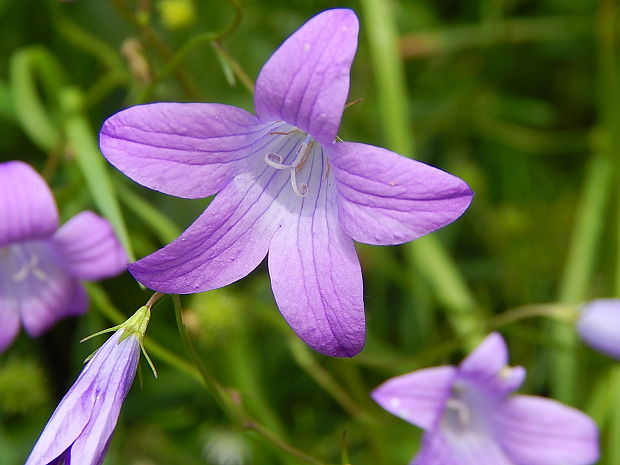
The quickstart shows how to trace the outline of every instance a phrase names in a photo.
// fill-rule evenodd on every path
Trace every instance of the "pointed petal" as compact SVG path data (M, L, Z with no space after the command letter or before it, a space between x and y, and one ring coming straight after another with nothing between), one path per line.
M155 103L131 107L112 116L104 124L100 133L100 146L104 155L111 164L138 183L161 192L185 198L202 198L212 195L224 187L241 168L244 158L251 152L250 147L259 139L269 132L269 126L259 124L255 116L239 108L218 104L188 103Z
M441 366L433 368L418 370L411 373L393 378L385 382L372 392L372 398L387 411L425 430L430 430L435 426L450 396L453 383L455 379L456 371L455 367L449 366Z
M102 463L119 416L122 405L132 384L137 368L140 348L137 338L132 335L117 343L118 338L114 337L114 346L100 370L92 387L100 393L96 400L90 420L71 448L70 455L71 462L78 464L98 465Z
M496 441L489 435L481 431L465 431L457 433L440 429L425 435L420 453L414 459L411 465L515 465L507 456Z
M580 316L577 325L577 329L581 338L590 346L604 354L615 358L620 359L620 299L599 299L583 306L580 312Z
M508 351L505 341L499 333L492 333L471 353L463 360L459 367L459 376L474 384L485 391L486 395L490 395L502 397L519 388L524 381L526 373L524 368L519 366L512 367L507 365L508 361Z
M446 225L458 218L470 204L473 194L465 182L456 177L425 164L407 158L385 149L364 144L344 142L331 144L327 149L333 167L339 194L339 207L340 221L345 232L356 241L376 245L392 245L411 241Z
M245 276L258 266L267 254L269 243L279 224L282 209L274 200L288 181L288 177L268 166L259 158L250 172L239 175L219 193L199 218L177 239L162 249L128 266L131 274L144 285L159 292L184 294L206 291L227 285ZM281 148L269 146L266 151L282 152Z
M44 180L32 167L20 161L0 162L0 247L11 243L34 239L48 238L55 231L58 223L58 213L52 193Z
M109 343L114 339L118 340L118 336L113 336L103 345L86 365L72 386L63 398L50 418L27 460L26 465L45 465L57 459L71 447L91 419L98 392L95 385L97 376L101 368L113 349L113 343Z
M270 243L268 262L273 292L280 311L289 324L302 340L316 350L326 355L352 357L362 349L365 337L362 279L360 265L351 239L346 236L338 224L337 209L333 179L327 178L327 160L318 147L309 164L308 195L301 200L288 188L286 192L290 200L287 218Z
M58 320L69 315L76 315L84 312L87 307L87 299L83 289L77 280L68 274L57 261L56 256L51 247L51 241L32 241L27 243L12 245L2 251L4 255L0 269L0 286L6 290L1 296L9 308L17 308L26 331L32 336L38 336L44 332Z
M333 9L322 12L308 21L282 44L265 64L257 78L255 96L255 104L257 115L261 121L282 120L312 135L315 139L324 144L330 143L335 140L349 89L349 78L350 70L357 46L358 21L354 11L347 9Z
M107 220L89 211L85 211L75 216L66 223L53 235L53 246L58 255L59 259L70 273L79 279L96 280L114 276L125 270L127 263L127 256Z
M131 336L118 343L122 331L118 331L108 339L87 364L78 378L57 407L32 451L25 465L46 465L52 463L64 454L67 456L67 463L90 465L100 465L111 435L116 424L122 403L132 383L136 371L139 353L139 346L136 337Z
M598 432L595 423L584 413L553 400L532 396L514 396L496 413L495 420L503 446L515 463L531 465L590 465L598 460Z

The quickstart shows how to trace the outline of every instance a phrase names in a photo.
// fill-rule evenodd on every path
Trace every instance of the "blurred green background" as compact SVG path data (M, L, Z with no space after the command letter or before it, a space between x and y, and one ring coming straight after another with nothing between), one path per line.
M270 443L250 424L231 422L197 380L178 335L170 298L155 308L148 333L150 352L160 374L156 381L146 369L142 390L137 381L127 400L105 464L146 465L350 463L356 465L407 464L419 447L420 430L382 411L367 394L385 379L418 368L457 361L491 329L499 329L509 342L512 363L526 366L529 375L522 392L552 396L592 414L601 428L602 465L620 464L620 370L618 364L584 347L575 337L572 323L542 316L599 296L620 296L619 251L620 97L618 6L615 0L367 0L338 2L299 0L210 0L0 0L0 160L24 159L44 175L53 188L63 220L84 209L94 209L112 220L138 259L172 240L200 213L209 200L184 201L141 188L107 165L97 150L97 131L105 117L130 105L151 101L198 101L227 103L253 111L251 85L263 63L283 40L311 16L330 7L352 7L361 19L359 51L353 67L349 100L362 99L344 112L341 138L383 146L434 165L467 180L477 195L462 219L429 237L403 246L386 248L358 245L364 273L368 336L365 350L352 360L331 359L311 351L294 336L275 307L265 266L228 288L182 299L186 323L204 361L219 382L274 437L298 450L291 453ZM103 340L77 341L130 315L150 297L128 274L89 287L92 305L87 317L65 320L36 341L22 335L0 358L0 465L22 464L55 406L76 377L82 362Z

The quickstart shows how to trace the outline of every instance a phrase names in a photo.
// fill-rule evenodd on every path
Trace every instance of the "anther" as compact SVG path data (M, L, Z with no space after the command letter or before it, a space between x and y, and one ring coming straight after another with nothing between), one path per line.
M459 399L449 398L447 404L446 403L447 408L456 413L460 426L465 427L469 424L470 420L470 413L466 403Z

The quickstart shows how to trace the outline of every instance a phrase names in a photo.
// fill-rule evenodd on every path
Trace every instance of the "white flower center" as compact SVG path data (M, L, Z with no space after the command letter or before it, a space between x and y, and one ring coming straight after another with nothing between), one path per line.
M318 147L320 153L320 147L316 141L308 134L296 128L293 128L287 131L278 131L270 132L269 135L274 136L285 136L289 141L279 148L272 147L270 151L266 152L264 156L264 161L268 166L277 170L288 171L290 178L291 187L296 196L303 198L308 194L309 190L307 182L301 182L299 178L302 170L313 156ZM309 173L307 170L304 175L309 179ZM291 142L295 143L291 150Z
M20 283L27 279L31 274L40 281L47 281L47 275L40 267L39 255L30 252L19 245L14 245L7 248L7 255L13 256L13 261L17 266L14 267L15 271L11 273L11 279L16 283Z

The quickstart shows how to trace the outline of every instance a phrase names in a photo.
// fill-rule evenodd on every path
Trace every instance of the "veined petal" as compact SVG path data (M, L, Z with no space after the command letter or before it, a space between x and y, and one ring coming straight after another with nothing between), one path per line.
M89 211L84 211L75 216L66 223L54 234L52 243L60 261L72 275L80 279L91 280L96 280L113 276L118 274L125 270L128 260L125 252L114 233L113 229L107 220Z
M470 204L473 194L465 182L458 178L426 164L412 160L385 149L364 144L345 142L330 144L327 148L334 172L338 193L340 221L345 232L356 241L376 245L392 245L411 241L446 225L458 218Z
M425 434L421 451L412 461L412 465L515 465L491 436L480 430L469 430L457 433L439 429Z
M79 282L69 274L58 262L55 254L51 247L51 241L32 241L13 245L2 250L2 257L0 269L0 288L6 289L0 298L9 308L17 308L26 331L32 336L39 336L58 320L69 315L76 315L84 312L87 307L87 297Z
M75 382L61 401L55 410L34 447L25 465L46 465L64 454L82 432L91 418L98 391L93 387L100 369L110 354L113 348L113 343L105 343L97 352L80 374ZM108 342L118 338L113 336Z
M525 370L521 367L508 367L508 351L505 341L499 333L492 333L472 352L463 360L459 367L459 376L463 377L486 391L486 395L503 396L517 389L522 383L525 377Z
M107 119L100 132L100 146L104 155L112 165L137 182L147 187L168 194L186 198L202 198L214 194L224 187L240 169L240 162L251 153L251 146L269 131L269 126L259 123L255 116L241 109L221 104L199 103L154 103L131 107L116 114Z
M289 324L302 340L316 350L326 355L352 357L362 349L365 338L365 327L361 270L353 243L344 233L338 224L337 209L333 179L327 174L327 158L318 150L309 159L308 195L300 200L290 189L283 193L281 202L285 204L288 197L287 215L282 226L274 236L269 247L268 263L273 292L280 311Z
M372 398L387 411L405 420L426 430L432 429L436 424L452 392L452 386L455 379L456 371L455 367L449 366L438 367L419 370L411 373L393 378L385 382L372 392Z
M137 368L140 350L138 340L134 334L118 342L118 337L111 338L115 346L108 358L101 367L93 388L100 392L93 406L93 412L88 423L71 448L70 455L70 463L92 465L99 465L103 462L105 454L118 419L123 402L132 384Z
M99 465L103 462L103 456L119 414L122 403L132 383L136 371L139 354L139 346L136 336L130 336L119 343L121 331L117 331L96 353L86 366L78 378L57 407L32 451L25 465L46 465L50 463L57 463L58 459L64 455L68 464ZM86 443L89 449L83 448Z
M498 436L504 448L515 463L531 465L589 465L598 461L598 432L595 423L585 414L577 410L550 399L532 396L515 396L506 402L495 414L495 423L497 430L501 432Z
M20 161L0 162L0 247L16 242L45 238L51 235L56 230L58 223L58 213L52 193L44 180L32 167Z
M308 21L282 44L264 65L257 79L254 99L257 115L261 121L282 120L310 134L321 143L328 144L335 140L349 89L349 78L351 65L356 51L359 25L355 13L348 9L333 9L322 12Z
M288 176L264 164L262 152L248 161L249 172L238 175L219 193L201 216L177 239L165 247L128 266L130 272L139 282L158 292L183 294L205 291L224 286L244 277L260 264L266 255L272 237L279 226L284 207L275 199L288 184ZM262 151L282 152L277 140ZM285 138L280 138L284 144L294 144Z

